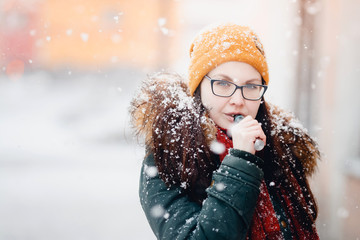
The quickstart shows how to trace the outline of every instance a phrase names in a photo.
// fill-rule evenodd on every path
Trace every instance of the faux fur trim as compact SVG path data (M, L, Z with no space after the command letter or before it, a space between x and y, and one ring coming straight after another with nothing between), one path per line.
M311 176L315 171L317 166L317 162L320 158L320 153L317 142L309 135L308 131L291 112L286 111L275 105L267 103L267 106L271 120L271 129L272 127L271 135L276 137L277 141L281 141L277 144L282 144L289 149L288 153L293 155L297 159L301 162L306 176Z
M190 94L187 85L182 77L177 74L164 72L160 72L148 77L142 84L141 87L133 99L130 105L131 124L135 130L137 135L145 136L145 141L147 145L151 145L153 138L163 137L167 134L176 134L177 125L181 125L182 124L191 126L194 122L194 118L199 118L208 145L216 138L216 132L217 130L213 121L205 114L200 116L198 107L193 98ZM162 133L156 130L161 128L154 123L158 116L165 111L168 111L169 114L177 115L181 115L180 122L170 122L167 124L174 124L172 132L166 133ZM176 107L168 110L168 105L172 105ZM153 129L158 136L152 136Z

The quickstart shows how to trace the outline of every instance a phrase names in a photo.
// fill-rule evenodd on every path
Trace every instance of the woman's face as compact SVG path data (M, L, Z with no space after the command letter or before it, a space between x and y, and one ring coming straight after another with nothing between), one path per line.
M254 118L256 117L260 104L260 100L255 101L247 100L242 97L241 90L237 89L233 95L229 97L221 97L214 95L211 89L211 81L204 77L200 85L201 91L201 100L203 104L209 111L211 119L220 127L226 129L230 129L233 124L234 115L240 114L244 116L244 117L249 115ZM243 62L231 61L232 62L227 62L220 65L206 75L212 79L221 80L225 80L234 83L239 86L250 84L262 84L262 79L260 73L255 68L248 64Z

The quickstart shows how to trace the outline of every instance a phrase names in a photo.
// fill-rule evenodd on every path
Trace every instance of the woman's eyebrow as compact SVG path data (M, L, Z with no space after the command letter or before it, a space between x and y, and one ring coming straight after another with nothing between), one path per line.
M235 83L237 82L237 80L232 78L227 75L223 73L215 73L217 74L213 74L215 75L211 77L212 79L221 80L225 80ZM250 79L245 81L245 84L262 84L261 79L255 78L254 79Z
M221 78L222 80L227 79L225 80L230 80L233 81L231 80L233 79L228 76L224 74L218 73L219 74L215 74L214 77L210 77L216 79L217 78Z
M245 83L261 84L262 84L261 79L249 79L251 80L247 80Z

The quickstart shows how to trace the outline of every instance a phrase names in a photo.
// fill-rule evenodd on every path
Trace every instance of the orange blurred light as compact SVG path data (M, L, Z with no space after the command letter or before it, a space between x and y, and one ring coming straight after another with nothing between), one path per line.
M6 67L6 73L9 78L13 80L15 80L19 79L23 75L25 66L24 62L21 60L17 59L8 63Z

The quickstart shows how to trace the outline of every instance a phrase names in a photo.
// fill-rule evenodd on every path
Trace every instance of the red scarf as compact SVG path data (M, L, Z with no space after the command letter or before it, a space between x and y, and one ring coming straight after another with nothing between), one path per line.
M284 239L280 227L279 222L276 215L267 187L264 180L263 180L260 186L260 192L252 221L250 225L250 229L248 230L247 239L260 239L275 240ZM280 188L280 193L283 198L286 205L287 216L290 221L292 234L294 239L302 240L305 239L319 239L315 229L311 233L303 229L300 223L295 217L291 202L289 198L288 198L284 189ZM227 154L229 149L233 147L232 141L227 135L225 130L218 127L217 137L217 141L225 145L225 149L224 153L220 155L220 161L222 161ZM299 188L300 190L300 186L295 186Z

